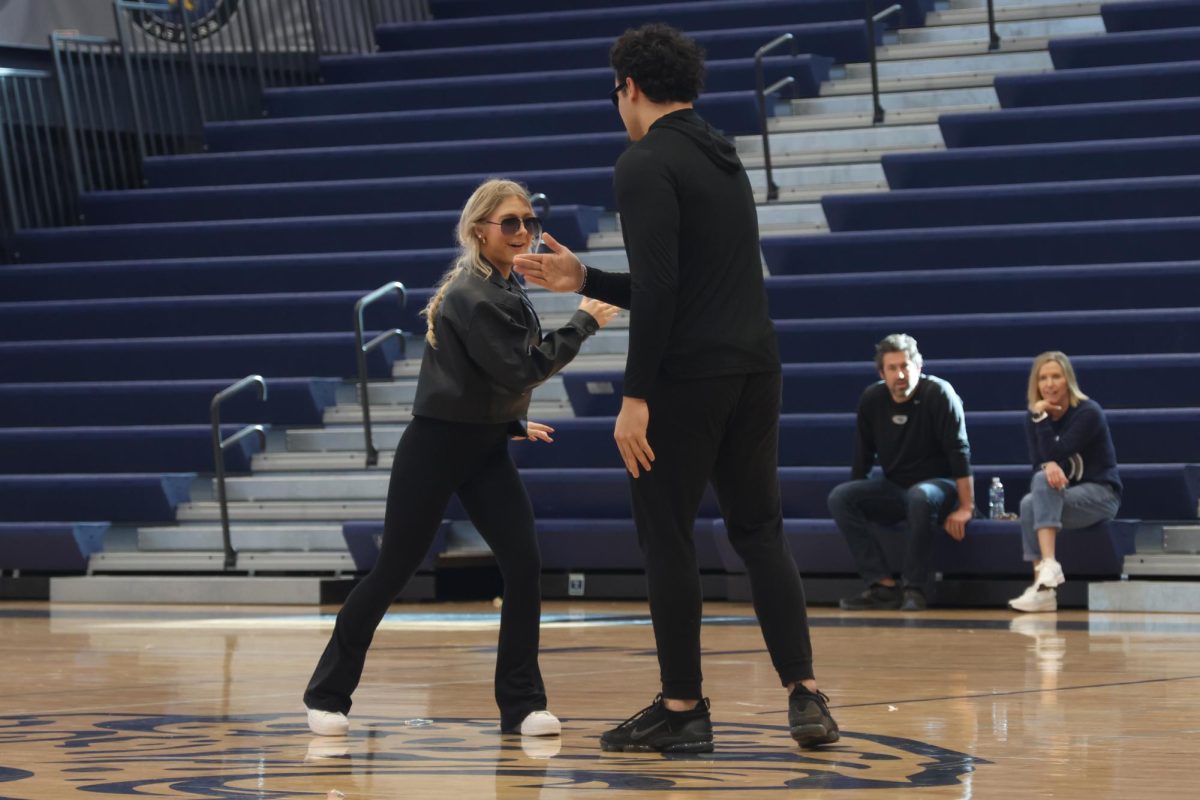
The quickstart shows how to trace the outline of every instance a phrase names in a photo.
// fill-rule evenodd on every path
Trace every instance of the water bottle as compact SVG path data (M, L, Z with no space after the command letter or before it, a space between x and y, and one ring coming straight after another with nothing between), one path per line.
M990 485L988 506L990 519L1002 519L1005 514L1005 510L1004 487L999 477L993 477Z

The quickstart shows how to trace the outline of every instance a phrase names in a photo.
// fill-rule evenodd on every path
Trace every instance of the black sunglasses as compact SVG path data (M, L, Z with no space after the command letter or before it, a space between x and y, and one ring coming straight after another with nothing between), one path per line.
M610 92L609 96L612 103L615 107L619 108L619 93L626 88L624 83L623 83L615 86Z
M503 235L508 236L515 236L523 227L535 239L539 237L542 231L542 221L538 218L533 216L522 218L513 216L504 218L497 222L486 220L482 222L499 226Z

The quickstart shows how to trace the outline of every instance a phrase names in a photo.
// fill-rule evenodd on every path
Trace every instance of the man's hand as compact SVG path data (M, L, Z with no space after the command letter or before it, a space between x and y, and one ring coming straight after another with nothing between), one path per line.
M1049 486L1056 490L1063 490L1069 485L1069 481L1067 477L1059 464L1055 462L1049 462L1044 465L1044 470Z
M962 541L965 537L965 525L973 518L973 510L970 508L959 508L952 512L947 518L944 524L944 527L948 534L956 541Z
M550 436L555 430L551 427L544 424L530 421L526 423L527 437L512 437L513 440L519 441L523 440L534 441L542 441L550 444L554 441Z
M647 438L647 433L649 418L649 410L647 400L625 397L615 425L614 438L623 461L630 474L636 479L640 476L639 467L648 472L655 457Z
M576 292L583 286L585 271L584 266L571 250L558 242L547 233L543 233L542 239L551 252L535 254L518 254L514 260L514 270L531 282L555 292Z

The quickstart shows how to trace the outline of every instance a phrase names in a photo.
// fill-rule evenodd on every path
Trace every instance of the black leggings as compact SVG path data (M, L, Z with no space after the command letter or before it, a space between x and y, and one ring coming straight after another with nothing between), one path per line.
M353 589L337 617L335 628L303 697L308 708L347 713L351 706L351 695L359 683L372 636L390 605L414 573L430 547L452 495L456 493L474 525L492 549L505 582L495 677L495 692L503 730L515 730L531 711L546 709L546 694L538 665L540 610L540 559L531 504L508 450L508 433L506 424L470 424L415 417L403 434L392 466L381 551L373 570Z
M779 372L687 380L658 379L648 398L650 417L647 437L656 457L650 471L631 481L634 515L646 563L650 606L660 665L663 696L676 699L702 698L700 643L702 596L693 535L694 520L709 482L715 490L731 544L746 565L755 609L772 662L784 685L813 677L812 654L803 589L797 567L783 536L781 499L778 475L778 438L782 380Z

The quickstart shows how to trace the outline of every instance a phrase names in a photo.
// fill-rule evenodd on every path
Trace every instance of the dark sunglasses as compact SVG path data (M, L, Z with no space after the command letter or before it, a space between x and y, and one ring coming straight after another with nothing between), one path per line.
M627 86L623 83L615 86L610 92L609 96L614 107L619 108L619 95Z
M483 220L487 224L498 225L505 236L515 236L523 226L533 239L539 237L542 231L542 221L538 218L533 216L522 218L513 216L504 218L498 222Z

